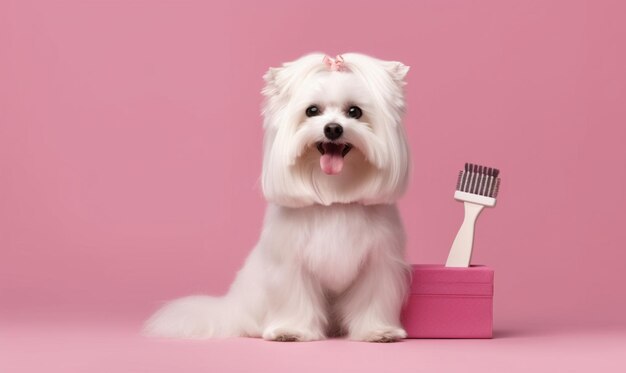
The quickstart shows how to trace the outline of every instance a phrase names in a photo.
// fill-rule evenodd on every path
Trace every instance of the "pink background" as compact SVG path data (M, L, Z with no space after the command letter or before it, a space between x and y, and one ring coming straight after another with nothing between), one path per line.
M206 1L0 1L0 318L7 329L37 338L35 325L73 320L123 320L135 336L140 321L164 300L192 293L224 293L258 236L265 206L258 182L261 165L261 76L268 68L315 50L335 54L352 50L410 64L408 79L406 124L414 162L412 181L406 196L399 202L408 232L408 258L415 263L442 263L462 218L462 207L452 199L457 172L466 160L501 168L502 186L496 209L485 211L479 220L474 260L496 270L495 336L524 335L525 331L620 329L626 327L626 260L624 219L626 180L626 42L625 3L620 1L325 1L210 2ZM22 338L24 348L38 345Z

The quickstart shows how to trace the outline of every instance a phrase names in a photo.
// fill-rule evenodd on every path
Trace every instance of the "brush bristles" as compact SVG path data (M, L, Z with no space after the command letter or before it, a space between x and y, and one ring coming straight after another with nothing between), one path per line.
M494 168L467 163L466 162L464 170L460 171L457 183L456 190L473 194L496 198L500 183L499 170Z

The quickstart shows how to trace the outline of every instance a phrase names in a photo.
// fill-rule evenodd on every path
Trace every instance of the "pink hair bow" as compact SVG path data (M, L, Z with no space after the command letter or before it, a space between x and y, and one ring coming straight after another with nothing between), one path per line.
M323 59L323 62L327 67L330 71L345 71L346 69L343 63L344 61L343 57L341 55L337 55L335 59L332 58L326 55Z

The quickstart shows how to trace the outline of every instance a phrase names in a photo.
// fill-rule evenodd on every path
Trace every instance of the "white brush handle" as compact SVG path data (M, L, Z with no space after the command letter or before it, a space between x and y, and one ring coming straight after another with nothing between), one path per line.
M467 267L470 265L473 243L475 222L478 216L484 207L484 205L477 204L469 202L464 202L464 219L453 243L446 263L446 267Z

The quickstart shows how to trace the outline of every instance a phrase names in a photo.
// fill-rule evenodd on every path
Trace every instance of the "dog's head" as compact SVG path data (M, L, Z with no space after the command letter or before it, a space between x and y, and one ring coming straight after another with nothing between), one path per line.
M277 68L271 68L264 76L266 83L263 93L267 99L264 105L264 122L265 134L262 185L264 194L268 201L291 207L299 207L308 205L357 202L365 204L392 203L403 193L408 179L410 159L402 122L404 107L403 86L408 67L398 62L384 61L360 54L349 53L332 60L323 54L311 54Z

